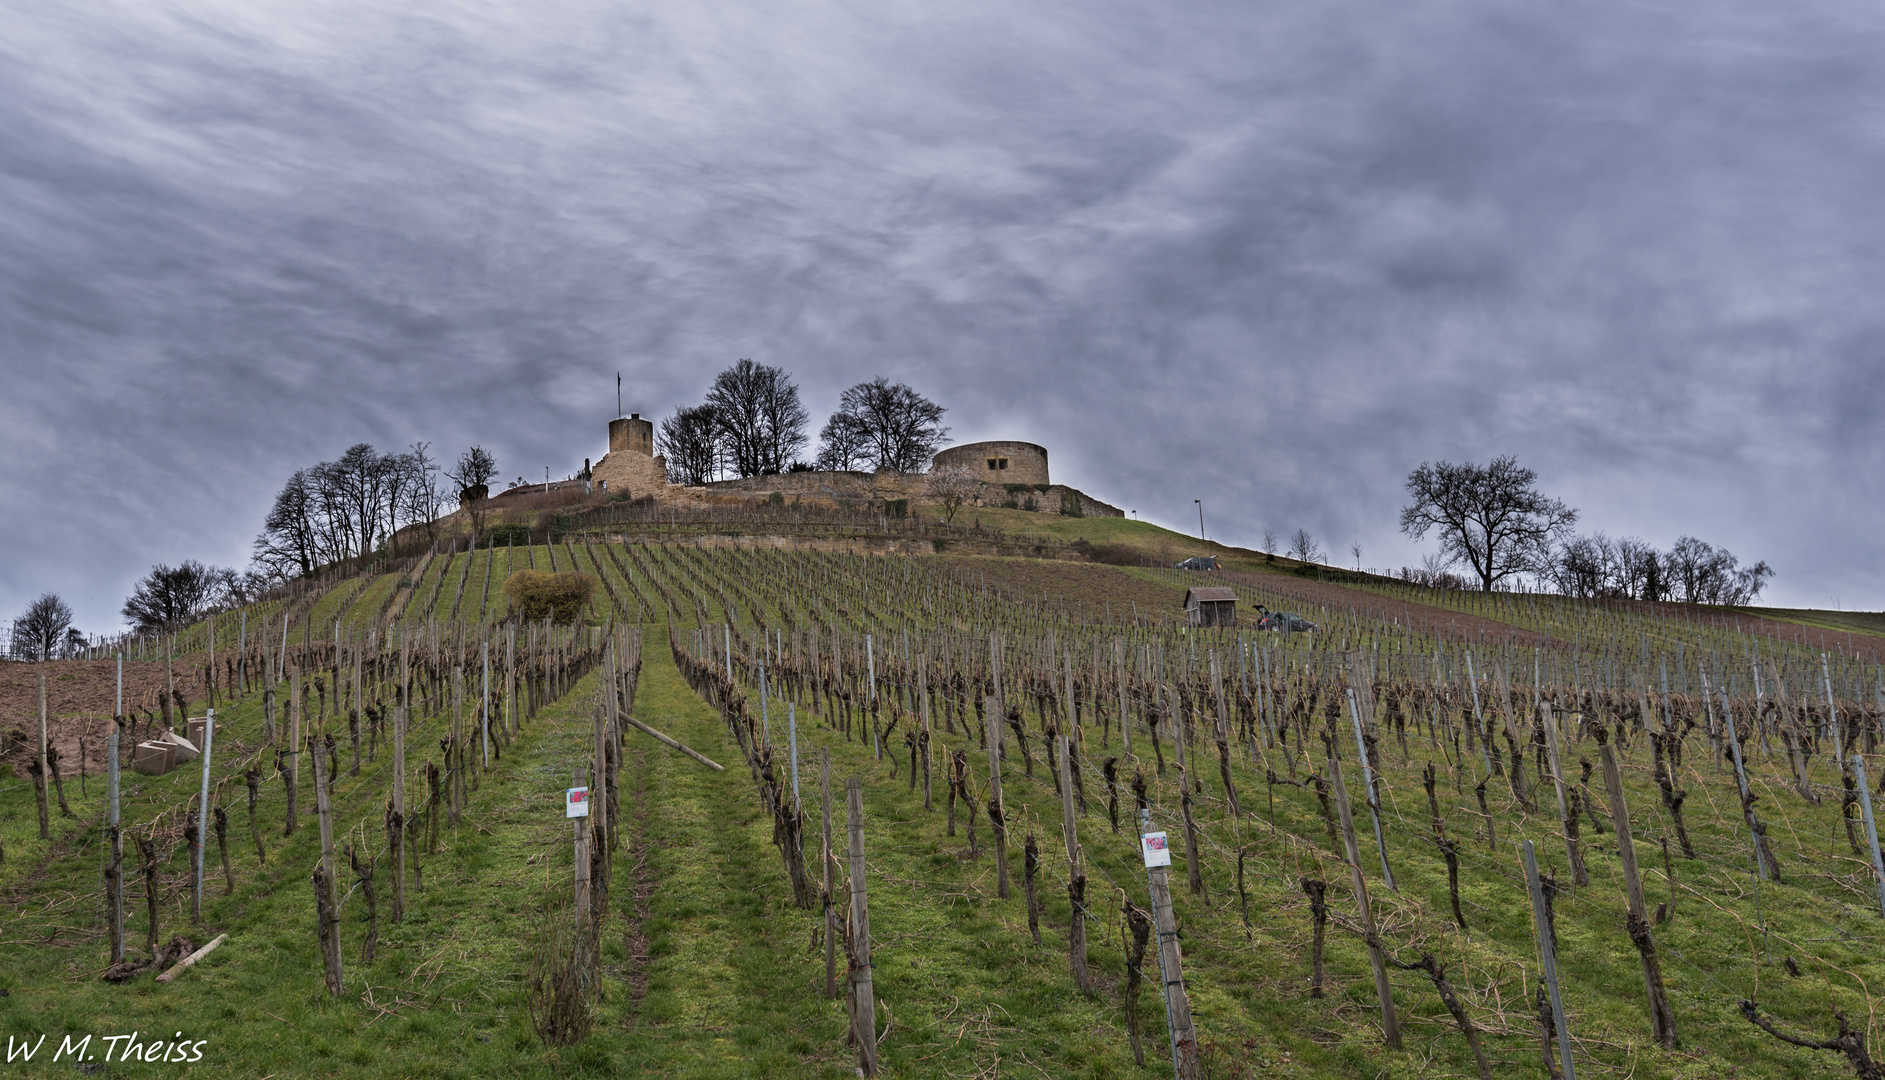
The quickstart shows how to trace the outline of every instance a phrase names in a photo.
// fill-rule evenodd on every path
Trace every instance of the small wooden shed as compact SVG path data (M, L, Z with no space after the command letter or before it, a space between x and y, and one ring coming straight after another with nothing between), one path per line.
M1233 626L1236 618L1235 606L1237 597L1231 588L1222 586L1189 587L1185 596L1184 606L1188 616L1189 625L1196 627Z

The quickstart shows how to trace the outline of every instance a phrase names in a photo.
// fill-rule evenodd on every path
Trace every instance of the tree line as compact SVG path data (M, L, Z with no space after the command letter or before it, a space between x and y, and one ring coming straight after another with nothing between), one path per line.
M1432 531L1440 543L1440 555L1428 557L1420 571L1403 567L1402 578L1421 584L1458 587L1468 583L1448 568L1462 566L1488 591L1518 576L1527 575L1569 597L1669 601L1737 606L1753 602L1775 571L1763 560L1744 567L1731 551L1686 534L1665 552L1637 538L1612 538L1601 532L1580 536L1571 531L1579 512L1538 490L1536 473L1508 454L1485 465L1446 462L1424 463L1410 473L1405 486L1411 501L1401 512L1400 530L1418 541Z
M852 386L842 393L839 406L819 432L819 446L811 463L797 456L808 446L810 415L800 402L799 389L785 369L742 359L717 375L701 404L681 407L657 425L657 451L666 457L670 482L694 487L730 475L740 478L810 470L888 469L900 473L922 472L940 446L948 430L941 422L945 409L909 386L881 377Z

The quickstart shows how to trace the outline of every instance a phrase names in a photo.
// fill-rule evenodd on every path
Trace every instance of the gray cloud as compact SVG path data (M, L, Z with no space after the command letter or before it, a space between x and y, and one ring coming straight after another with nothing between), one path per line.
M1885 283L1878 55L1885 15L1846 5L1574 5L1543 9L1486 1L1418 4L1026 5L460 5L407 14L348 2L273 13L236 5L93 7L10 2L0 46L0 481L0 613L49 587L67 594L92 630L110 627L131 580L156 560L240 562L279 481L355 441L493 446L505 476L564 473L600 452L617 369L645 414L695 400L719 366L746 355L794 370L817 414L848 384L881 373L908 380L945 402L957 438L1026 437L1049 445L1058 477L1182 529L1202 496L1213 535L1237 543L1302 526L1374 566L1413 563L1419 551L1394 534L1401 477L1420 460L1518 453L1597 527L1665 543L1690 531L1777 566L1777 600L1885 607L1876 490L1885 329L1870 303Z

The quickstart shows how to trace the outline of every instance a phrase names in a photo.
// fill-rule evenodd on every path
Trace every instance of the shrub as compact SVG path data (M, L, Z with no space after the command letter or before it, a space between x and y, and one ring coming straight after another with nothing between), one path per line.
M530 529L527 525L516 523L492 525L485 533L485 547L504 547L513 544L529 545L530 541Z
M504 583L504 592L512 610L528 621L535 622L548 618L557 623L574 623L589 604L595 585L594 578L578 572L551 573L525 569L512 574Z
M886 499L883 504L885 517L903 519L908 516L909 499Z
M1084 509L1082 501L1079 497L1070 491L1062 493L1061 506L1061 515L1077 518L1084 518Z

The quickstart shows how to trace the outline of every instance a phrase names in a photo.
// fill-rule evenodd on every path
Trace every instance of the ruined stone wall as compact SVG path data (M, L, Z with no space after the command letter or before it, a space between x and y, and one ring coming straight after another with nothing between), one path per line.
M622 492L637 498L650 495L661 497L668 486L665 456L650 456L630 451L616 451L608 454L593 466L592 477L596 482L606 482L610 497Z

